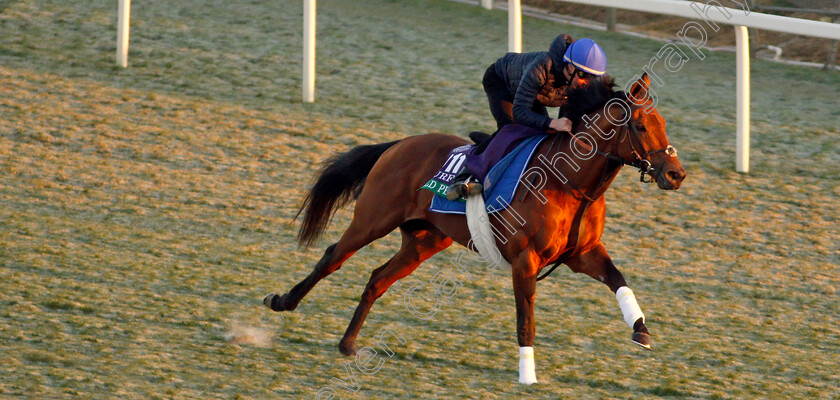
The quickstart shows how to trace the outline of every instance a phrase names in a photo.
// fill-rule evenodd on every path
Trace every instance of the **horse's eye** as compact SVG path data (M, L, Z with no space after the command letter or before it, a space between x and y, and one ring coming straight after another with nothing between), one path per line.
M637 129L640 133L644 133L648 131L644 125L638 125Z

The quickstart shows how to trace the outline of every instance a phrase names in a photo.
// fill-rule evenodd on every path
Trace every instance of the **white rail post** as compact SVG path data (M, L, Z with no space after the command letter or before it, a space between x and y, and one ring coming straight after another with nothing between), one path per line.
M508 0L508 22L509 26L508 45L508 51L513 52L520 53L522 50L521 16L521 4L520 0Z
M736 59L737 81L737 102L736 107L737 111L736 126L736 172L749 172L750 123L750 71L749 48L748 30L746 26L734 26L736 37Z
M491 10L493 5L493 0L480 0L481 6L486 9L489 10Z
M315 74L315 51L316 29L316 0L304 0L304 19L303 23L304 29L303 52L303 81L302 85L303 95L303 102L314 102Z
M128 0L118 0L118 14L116 62L118 66L127 67L129 40L130 5L132 1Z

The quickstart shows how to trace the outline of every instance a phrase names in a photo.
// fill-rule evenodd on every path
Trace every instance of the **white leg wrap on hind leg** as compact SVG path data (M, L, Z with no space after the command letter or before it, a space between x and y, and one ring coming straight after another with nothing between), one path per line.
M623 314L624 320L629 327L633 328L635 322L641 317L644 323L644 316L637 302L632 290L625 286L621 286L616 292L616 298Z
M527 346L519 348L519 383L530 385L537 382L535 372L535 365L533 347Z

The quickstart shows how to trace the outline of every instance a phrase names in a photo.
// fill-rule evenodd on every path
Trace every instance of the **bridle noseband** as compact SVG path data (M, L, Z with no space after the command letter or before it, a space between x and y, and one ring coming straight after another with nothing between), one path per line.
M655 181L661 172L661 169L657 172L650 161L650 156L664 152L670 157L677 157L677 151L675 147L668 145L664 148L645 152L641 157L633 144L633 138L634 138L644 152L645 148L645 147L635 126L630 120L626 125L628 131L633 134L629 143L632 153L635 159L634 162L629 164L639 169L640 171L640 181L644 183L650 183ZM645 175L651 175L651 179L646 181L645 179Z

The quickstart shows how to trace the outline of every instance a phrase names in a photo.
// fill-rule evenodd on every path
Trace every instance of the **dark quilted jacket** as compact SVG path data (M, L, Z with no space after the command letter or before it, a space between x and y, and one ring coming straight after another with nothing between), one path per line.
M508 91L513 100L513 119L517 123L537 129L547 130L552 119L547 116L533 111L532 106L536 102L549 107L559 107L564 103L565 99L564 93L568 84L562 73L564 62L562 58L567 47L573 40L569 35L559 35L553 42L549 51L525 53L508 53L495 62L495 72L506 82Z

